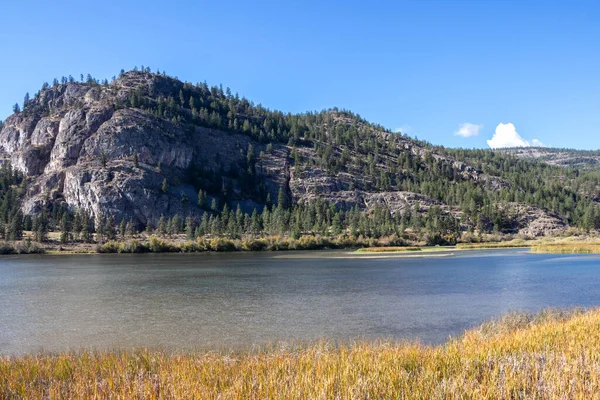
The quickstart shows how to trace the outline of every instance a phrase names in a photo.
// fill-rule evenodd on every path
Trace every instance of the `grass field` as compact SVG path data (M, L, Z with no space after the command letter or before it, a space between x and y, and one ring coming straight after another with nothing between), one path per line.
M82 352L53 355L35 355L0 358L0 398L119 398L155 399L164 398L207 399L369 399L480 398L493 399L542 398L589 399L600 398L600 309L568 312L549 311L536 315L512 314L467 332L464 336L440 346L425 346L414 343L369 342L335 346L325 342L318 342L306 347L283 347L245 353L228 353L216 352L176 355L146 350L127 352Z

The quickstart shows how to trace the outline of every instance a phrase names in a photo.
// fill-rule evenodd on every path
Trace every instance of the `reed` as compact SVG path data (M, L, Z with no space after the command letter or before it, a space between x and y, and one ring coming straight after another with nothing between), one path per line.
M116 398L281 399L323 399L327 398L360 399L388 399L459 398L470 399L535 398L600 398L600 309L566 312L547 312L536 315L511 314L466 332L463 336L438 346L426 346L418 343L364 342L336 345L323 341L302 347L277 347L266 350L243 353L218 352L173 354L148 350L103 352L87 351L52 355L47 354L0 358L0 398Z
M577 237L555 238L550 238L538 241L532 246L531 251L535 253L567 254L600 254L600 239L596 236L579 236Z

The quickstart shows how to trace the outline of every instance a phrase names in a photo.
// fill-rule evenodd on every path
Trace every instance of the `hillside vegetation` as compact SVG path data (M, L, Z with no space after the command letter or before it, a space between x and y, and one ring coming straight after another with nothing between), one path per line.
M118 74L111 82L65 77L45 85L33 97L26 96L22 109L18 105L0 128L0 148L12 180L1 188L4 212L0 214L5 239L20 238L19 229L36 231L34 240L45 241L50 231L62 231L64 241L103 241L145 230L163 235L187 232L190 239L205 235L234 237L271 235L314 236L348 235L379 238L392 236L432 244L454 243L466 232L478 234L493 233L529 236L562 234L570 226L588 231L600 227L600 209L596 203L600 173L569 167L559 167L501 152L443 148L390 131L348 111L336 109L296 114L270 110L239 96L227 88L184 82L147 68Z

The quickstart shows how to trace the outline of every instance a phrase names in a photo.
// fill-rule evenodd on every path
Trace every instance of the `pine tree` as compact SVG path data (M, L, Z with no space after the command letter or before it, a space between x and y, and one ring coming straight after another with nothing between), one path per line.
M127 237L131 238L135 236L136 232L136 227L132 219L130 219L127 223L125 233Z
M169 221L167 227L167 231L169 235L178 234L181 230L181 219L179 215L180 214L175 214Z
M32 227L34 231L34 237L35 241L40 242L44 242L47 240L48 230L48 219L45 212L42 212L34 218L32 223Z
M91 243L93 240L92 230L91 223L91 219L89 215L85 211L82 213L81 232L80 237L83 242L87 243Z
M103 215L99 215L97 218L96 229L97 236L100 243L102 243L106 240L107 234L107 223L106 219Z
M167 223L163 215L161 215L157 224L157 230L156 228L157 233L161 236L164 236L167 232Z
M80 239L85 243L91 243L93 240L92 229L91 224L90 217L87 212L83 211L81 213L81 230L79 236Z
M252 144L249 144L247 149L247 153L246 158L247 164L251 166L254 165L255 158L254 151Z
M23 236L23 214L19 209L12 217L10 222L8 235L7 236L9 240L21 240Z
M198 207L202 208L203 210L206 206L206 196L205 192L201 189L200 188L198 192L197 203Z
M64 212L62 217L61 220L60 231L61 229L61 235L60 237L61 243L66 243L72 240L72 231L73 225L71 220L71 216L68 212Z
M186 219L185 224L185 230L187 239L192 240L194 239L194 234L195 226L193 218L189 215Z
M73 235L73 240L77 240L80 239L81 235L82 227L82 220L81 211L76 211L74 215L73 222L73 229L72 227Z
M199 226L199 232L198 236L206 235L209 231L209 220L208 213L204 212L202 216L200 225Z
M169 186L168 188L168 183L166 178L164 178L162 183L161 190L162 192L166 194L168 192Z
M288 207L287 202L287 197L283 187L280 187L278 194L278 199L277 204L279 208L285 209Z
M119 226L119 234L122 240L124 240L126 235L126 223L124 219L122 218L120 223Z
M262 229L260 218L258 213L256 209L254 209L252 214L251 217L251 225L250 223L252 233L254 234L258 234Z
M105 228L105 233L108 240L116 240L117 232L115 226L113 217L109 215L106 219Z

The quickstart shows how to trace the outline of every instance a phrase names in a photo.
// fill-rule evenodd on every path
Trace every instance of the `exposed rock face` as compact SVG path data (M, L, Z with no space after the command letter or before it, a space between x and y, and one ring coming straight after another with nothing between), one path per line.
M594 170L600 168L600 155L599 151L589 150L559 149L540 147L518 147L520 148L502 149L496 150L504 153L511 154L517 157L527 159L533 159L546 162L547 164L565 167L574 167L585 170Z
M180 90L182 82L146 73L129 72L107 86L70 83L45 89L28 104L27 111L8 117L0 132L0 154L28 177L29 182L22 206L25 213L36 213L51 203L62 202L74 209L83 209L93 216L112 215L116 221L132 219L140 225L155 225L161 215L174 215L200 217L204 211L197 206L197 187L212 187L209 200L227 195L232 206L239 206L247 213L264 206L267 193L274 202L283 187L294 202L303 203L321 198L342 208L369 210L381 205L395 214L414 210L417 202L422 213L434 205L460 218L461 211L420 194L404 191L376 190L374 182L365 177L358 166L348 163L345 169L335 173L328 172L318 166L319 157L313 145L300 146L294 150L302 159L312 161L296 167L291 147L275 143L267 149L265 141L260 142L251 136L180 123L174 118L160 117L142 108L122 106L133 93L140 93L150 99L167 98ZM509 183L495 176L490 176L463 162L451 159L415 141L385 132L374 131L388 144L421 161L432 160L445 162L461 178L493 190L510 187ZM519 226L521 233L535 236L565 229L564 221L539 209L521 207ZM394 156L381 152L374 169L393 173L403 173ZM256 158L253 170L246 174L238 168L245 163L250 146ZM334 146L331 150L339 159L344 150L350 159L361 157L348 147ZM335 123L355 124L339 114L334 117ZM165 179L169 190L161 190Z
M117 220L132 219L141 225L154 225L162 215L201 216L202 210L196 206L197 190L187 182L190 169L200 167L208 171L217 171L220 166L233 164L244 156L249 144L253 144L259 153L265 146L254 142L247 136L198 127L191 131L139 109L115 109L114 101L127 96L130 89L152 84L152 80L139 80L144 74L125 75L108 87L71 83L44 90L30 105L31 112L12 115L5 122L0 135L0 148L13 166L24 173L30 180L23 204L24 213L37 213L49 202L64 202L71 207L85 210L93 216L112 215ZM279 188L289 180L288 149L280 145L257 162L257 173L264 182L265 189L276 199ZM167 179L170 187L166 194L161 191L163 179ZM138 164L135 168L133 159L137 156Z
M518 233L527 236L531 236L535 237L540 236L554 235L562 233L567 229L567 225L562 218L555 214L530 205L518 203L509 203L503 206L505 207L509 207L512 213L514 213L519 229Z

